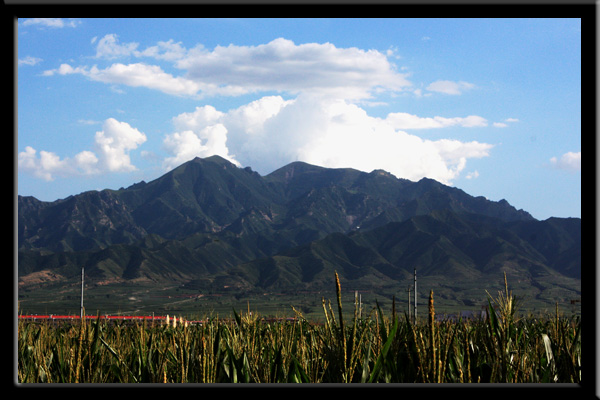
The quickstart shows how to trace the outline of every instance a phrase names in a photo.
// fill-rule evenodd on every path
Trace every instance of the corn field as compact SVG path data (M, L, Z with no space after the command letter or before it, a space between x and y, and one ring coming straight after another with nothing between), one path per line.
M394 310L387 315L377 306L365 317L360 316L355 306L353 319L342 311L341 290L336 273L337 305L323 299L324 324L311 323L295 310L297 318L294 322L266 323L255 313L233 313L233 319L209 318L202 325L137 323L127 324L84 319L72 324L53 325L48 323L18 321L17 382L22 383L480 383L581 383L581 322L579 317L566 318L555 315L539 318L517 316L518 300L507 287L495 297L488 294L487 316L477 319L437 321L435 317L434 292L430 292L427 319L414 323L406 314L397 316Z

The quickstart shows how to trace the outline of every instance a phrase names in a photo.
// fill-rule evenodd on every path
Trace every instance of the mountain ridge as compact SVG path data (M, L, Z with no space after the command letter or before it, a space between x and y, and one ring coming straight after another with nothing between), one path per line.
M523 210L517 210L506 202L492 202L480 197L471 197L459 189L449 187L426 178L416 182L396 178L378 170L368 173L347 168L330 169L299 162L291 163L263 177L247 168L242 169L217 155L204 159L196 158L181 165L149 183L137 183L125 189L113 190L89 191L52 202L43 202L31 197L18 196L19 220L19 249L46 249L52 251L79 250L104 247L111 244L131 243L152 232L168 238L180 238L196 232L217 232L232 224L241 214L252 209L268 217L271 223L293 223L293 218L315 212L315 198L319 196L326 202L337 196L336 201L344 206L334 224L339 230L342 225L349 231L351 223L365 221L372 226L393 220L404 219L409 215L429 212L441 203L449 203L457 211L478 207L477 211L494 215L504 219L534 219ZM429 197L424 201L417 202L424 194ZM53 222L44 227L42 220ZM323 225L315 216L312 221ZM61 240L55 237L62 231ZM374 222L368 222L374 218L380 218Z
M176 282L183 285L203 282L201 286L216 289L225 286L238 291L271 290L323 287L336 270L345 281L362 287L388 285L407 279L414 268L418 267L422 276L442 276L450 282L458 280L484 281L501 270L525 281L536 281L543 277L581 279L581 219L554 218L539 221L523 210L518 210L505 200L494 202L426 178L416 182L397 178L383 170L364 172L349 168L330 169L301 162L290 163L263 177L249 167L241 168L218 156L195 158L149 182L142 181L118 190L90 191L46 203L29 196L18 196L18 276L22 288L33 283L32 276L53 275L52 282L76 280L82 265L96 281L129 281Z

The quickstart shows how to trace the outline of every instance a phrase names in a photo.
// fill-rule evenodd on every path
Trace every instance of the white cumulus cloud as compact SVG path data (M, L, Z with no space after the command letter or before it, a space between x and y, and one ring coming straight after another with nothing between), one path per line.
M176 62L175 66L187 71L187 78L206 85L208 94L219 94L225 91L244 93L264 91L284 91L294 93L306 92L327 94L346 99L361 99L370 97L372 91L378 88L393 91L399 91L411 85L404 74L398 73L385 54L375 50L363 50L356 48L339 48L330 43L307 43L297 45L291 41L281 37L266 44L255 46L217 46L211 51L198 47L189 51L187 56Z
M136 169L130 162L129 151L135 149L147 140L145 135L125 122L120 122L113 118L109 118L104 122L102 131L95 132L95 147L99 153L101 166L105 169L112 172L123 172L132 171Z
M54 179L53 174L62 174L69 173L71 169L67 160L61 160L56 154L45 151L40 151L38 158L37 151L30 146L26 146L24 151L18 154L18 166L19 170L28 172L34 175L35 177L50 181Z
M486 157L493 145L475 141L469 142L447 139L433 141L422 139L397 128L388 118L384 119L369 116L365 110L356 105L342 99L333 99L304 95L292 100L285 100L279 96L267 96L233 110L221 112L210 106L198 107L193 113L184 113L174 118L174 124L179 131L166 137L163 144L172 156L165 160L165 167L169 169L196 156L208 156L211 148L219 148L220 153L214 152L241 165L250 166L261 173L266 174L290 162L298 160L325 167L336 168L349 167L368 172L377 169L384 169L399 177L414 180L427 177L449 184L458 177L465 167L468 159Z
M550 158L551 165L558 169L565 170L571 172L581 171L581 152L568 152L564 154L559 158L555 157Z
M43 150L39 151L39 157L37 150L30 146L26 146L24 151L18 153L18 170L30 173L34 176L51 182L58 176L66 177L77 175L91 175L103 172L128 172L136 170L135 166L131 164L129 153L147 140L145 135L125 122L120 122L111 117L103 122L102 130L95 133L94 152L85 150L78 153L72 158L66 157L62 159L57 154Z

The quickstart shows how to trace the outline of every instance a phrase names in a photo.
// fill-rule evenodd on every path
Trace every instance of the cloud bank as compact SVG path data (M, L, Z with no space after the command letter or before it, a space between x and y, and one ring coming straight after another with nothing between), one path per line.
M296 94L307 92L352 100L371 98L374 92L386 91L397 92L411 86L406 75L397 72L384 53L374 50L363 50L356 48L338 48L330 43L309 43L297 45L289 40L280 37L266 44L254 46L216 46L211 52L200 45L188 50L172 40L152 46L140 51L138 43L119 43L117 35L109 34L98 40L93 40L96 44L96 58L109 60L128 57L149 58L171 62L175 69L183 71L182 76L174 76L164 71L161 67L138 63L125 64L115 63L103 69L84 66L74 67L69 64L62 64L59 68L45 71L44 75L82 74L92 80L135 87L141 86L162 91L167 94L205 98L209 96L233 96L268 91L278 91Z
M380 119L370 116L360 107L341 99L334 100L300 94L295 100L285 100L279 96L267 96L248 104L226 112L218 111L211 106L197 107L192 113L183 113L172 120L178 131L164 138L164 149L171 154L165 159L164 168L170 169L196 156L202 157L217 154L239 165L250 166L262 174L268 173L290 162L298 160L325 167L336 168L350 167L369 172L375 169L384 169L398 177L414 180L429 177L448 184L460 174L469 158L479 158L488 156L492 145L475 141L469 142L447 139L433 141L425 140L398 129L393 118ZM464 123L464 119L458 119L451 124Z
M391 60L395 51L384 52L354 48L340 48L330 43L312 43L298 44L281 37L257 46L217 46L210 51L200 44L188 50L179 42L168 40L143 49L136 42L122 43L115 34L91 39L96 51L94 59L110 62L106 67L65 65L43 72L47 76L80 74L91 80L113 85L148 88L170 95L204 99L214 96L237 96L252 93L258 96L257 100L230 110L218 110L210 105L198 106L195 110L177 115L172 120L174 131L161 139L164 152L163 167L169 170L193 158L217 154L240 166L251 166L263 175L296 160L331 168L350 167L369 172L375 169L385 169L398 177L414 180L428 177L449 185L464 169L468 159L487 157L493 145L475 141L467 142L452 139L426 140L406 131L452 127L476 128L489 126L486 118L475 115L460 117L421 117L403 112L391 113L385 118L372 117L359 105L386 93L393 95L405 91L415 92L407 74L399 73ZM101 131L96 134L94 151L85 151L70 159L61 160L57 155L28 148L19 155L19 166L47 180L58 174L74 173L91 174L100 171L133 171L128 154L146 140L145 135L124 123L109 118ZM429 85L427 91L456 95L475 87L471 83L439 80ZM278 95L266 95L275 92L293 96L289 101ZM162 65L148 64L154 60Z

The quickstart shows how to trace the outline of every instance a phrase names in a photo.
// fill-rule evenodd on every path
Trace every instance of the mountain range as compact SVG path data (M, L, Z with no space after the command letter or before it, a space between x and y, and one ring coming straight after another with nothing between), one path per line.
M18 196L18 274L20 287L72 280L78 277L84 265L87 279L98 282L175 282L202 290L225 288L240 291L304 290L330 284L334 270L351 287L369 288L406 281L417 268L421 276L437 276L448 282L497 280L501 271L533 285L549 276L581 283L581 220L577 218L551 218L541 221L501 200L497 202L470 195L459 189L425 178L415 182L398 178L381 169L368 173L348 168L329 169L295 161L263 177L249 167L241 168L218 156L188 161L150 183L142 182L117 190L90 191L47 203L32 197Z

